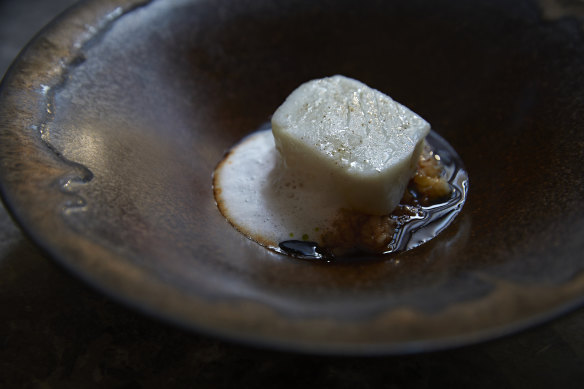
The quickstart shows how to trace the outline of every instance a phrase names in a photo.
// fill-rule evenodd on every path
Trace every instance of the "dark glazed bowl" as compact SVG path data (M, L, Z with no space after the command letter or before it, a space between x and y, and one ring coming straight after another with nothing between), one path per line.
M31 237L61 264L92 285L131 306L189 328L274 347L314 352L363 354L412 352L449 347L492 338L543 321L582 303L584 296L584 131L584 46L582 28L574 18L544 19L549 0L541 6L531 1L292 1L114 0L81 2L42 32L25 50L4 79L0 93L0 174L3 197L12 214ZM348 75L383 91L423 116L459 152L470 173L470 193L462 213L446 231L425 245L400 255L350 264L325 265L274 254L243 237L220 216L211 193L211 174L227 148L264 123L288 94L303 81L334 74Z

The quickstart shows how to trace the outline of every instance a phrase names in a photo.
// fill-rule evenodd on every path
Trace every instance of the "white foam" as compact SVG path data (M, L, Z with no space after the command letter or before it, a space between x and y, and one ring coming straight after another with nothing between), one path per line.
M283 168L280 157L276 149L271 130L264 130L250 135L232 149L230 153L215 171L214 180L215 196L219 207L226 218L239 230L244 234L264 245L275 247L284 240L309 240L321 243L320 235L325 229L330 227L341 205L341 201L319 182L310 180L310 174L305 175L300 172Z

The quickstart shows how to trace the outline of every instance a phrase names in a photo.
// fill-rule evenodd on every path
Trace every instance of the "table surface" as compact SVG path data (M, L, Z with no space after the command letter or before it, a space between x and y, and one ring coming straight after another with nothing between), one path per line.
M252 348L180 330L133 312L90 289L56 265L22 234L0 204L0 388L38 387L79 388L106 387L137 388L182 387L228 387L235 384L251 387L274 385L284 388L304 386L326 387L357 387L426 388L440 385L511 388L582 387L584 380L584 309L525 332L487 343L453 350L409 356L364 358L312 356ZM0 75L4 73L20 50L44 24L75 1L71 0L0 0Z

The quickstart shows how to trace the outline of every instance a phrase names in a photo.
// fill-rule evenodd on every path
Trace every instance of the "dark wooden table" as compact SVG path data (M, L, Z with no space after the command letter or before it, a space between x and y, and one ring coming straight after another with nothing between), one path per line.
M0 205L0 388L90 388L229 387L237 385L242 387L397 388L463 387L484 388L584 388L584 309L547 324L507 338L454 350L412 356L361 358L311 356L257 349L179 330L133 312L97 293L63 271L30 242L12 221L4 208ZM70 0L0 0L0 75L4 73L18 52L41 27L74 1Z

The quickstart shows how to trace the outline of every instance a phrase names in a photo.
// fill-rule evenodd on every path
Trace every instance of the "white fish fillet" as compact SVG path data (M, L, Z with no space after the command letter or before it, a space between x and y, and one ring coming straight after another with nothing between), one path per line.
M322 184L322 189L330 192L330 196L340 196L342 207L367 213L381 215L391 213L398 204L409 181L413 174L423 146L423 141L430 130L430 125L418 115L384 94L356 80L338 75L307 82L296 89L276 111L272 118L272 127L276 145L288 169L307 174Z

